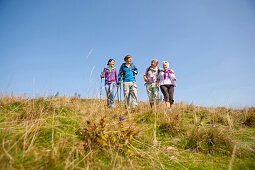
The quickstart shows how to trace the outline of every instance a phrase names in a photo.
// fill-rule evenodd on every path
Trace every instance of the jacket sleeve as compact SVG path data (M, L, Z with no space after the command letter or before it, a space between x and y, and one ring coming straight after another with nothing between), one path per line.
M148 71L148 67L145 71L144 76L146 76Z
M118 81L121 81L122 79L122 73L121 75L122 69L122 65L121 65L119 70L118 77Z
M137 73L135 74L138 74L138 69L137 69L135 65L133 63L134 68L134 72L135 70Z
M115 80L117 84L118 82L118 76L117 69L115 69Z
M159 68L157 76L157 80L160 80L160 74L162 70L160 69Z
M174 73L173 75L172 73L173 78L176 78Z

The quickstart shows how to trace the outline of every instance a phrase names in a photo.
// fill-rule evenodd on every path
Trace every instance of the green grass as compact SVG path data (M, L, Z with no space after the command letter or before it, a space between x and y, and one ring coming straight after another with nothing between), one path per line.
M255 119L255 108L234 109L221 107L205 107L176 103L171 114L165 112L163 102L156 108L150 109L149 104L144 102L140 102L137 110L133 112L125 110L122 104L110 109L105 106L106 101L94 99L81 99L74 97L58 97L31 99L8 97L0 97L0 169L78 169L82 168L97 169L208 169L228 169L234 146L236 146L236 152L233 156L234 160L231 169L255 169Z

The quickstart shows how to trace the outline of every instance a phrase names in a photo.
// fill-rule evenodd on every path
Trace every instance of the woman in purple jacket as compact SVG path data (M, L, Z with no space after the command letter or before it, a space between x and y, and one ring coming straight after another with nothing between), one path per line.
M114 90L117 85L118 87L118 76L116 68L112 67L114 66L114 59L109 59L108 63L108 67L104 68L103 72L101 74L101 78L105 78L105 87L107 98L107 105L108 107L112 107L114 104Z

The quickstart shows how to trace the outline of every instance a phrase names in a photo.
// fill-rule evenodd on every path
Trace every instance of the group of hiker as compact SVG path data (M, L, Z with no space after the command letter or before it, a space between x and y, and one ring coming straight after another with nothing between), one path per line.
M109 59L108 64L107 62L108 67L104 68L103 72L100 74L101 78L105 78L105 87L107 98L107 107L114 107L114 96L115 98L114 92L115 88L121 87L121 83L123 80L123 87L125 108L128 109L130 108L130 97L132 97L132 110L138 105L137 90L136 82L135 77L138 73L138 69L132 62L132 56L127 54L124 58L125 63L121 65L118 74L117 69L113 67L115 62L114 59ZM173 70L169 68L169 64L167 61L163 61L162 64L163 68L158 68L158 59L153 59L150 66L145 70L144 77L145 84L147 93L149 98L151 108L157 101L159 94L159 87L164 96L164 100L168 111L171 111L171 108L174 102L173 97L176 78Z

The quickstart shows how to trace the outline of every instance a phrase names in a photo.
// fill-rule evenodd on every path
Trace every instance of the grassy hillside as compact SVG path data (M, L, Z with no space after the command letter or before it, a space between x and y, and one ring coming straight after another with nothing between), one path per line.
M132 112L128 112L124 109L122 104L110 109L105 106L105 101L90 99L71 98L63 96L63 97L28 99L17 97L0 97L0 169L79 169L83 168L96 169L145 169L229 169L255 169L255 108L237 109L232 109L221 107L203 107L181 103L176 104L171 114L165 113L162 103L150 110L149 103L140 102L138 108Z

